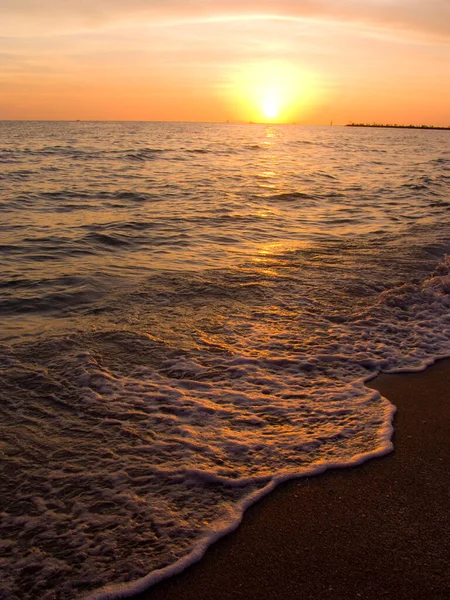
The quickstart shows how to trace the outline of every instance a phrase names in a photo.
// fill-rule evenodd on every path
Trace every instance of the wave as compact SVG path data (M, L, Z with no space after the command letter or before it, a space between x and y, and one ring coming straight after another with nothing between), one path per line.
M148 192L122 190L107 192L109 191L89 191L81 190L77 191L62 189L55 191L47 192L45 191L21 193L7 199L7 201L2 203L4 210L15 211L13 210L21 209L26 206L30 209L39 212L44 212L48 211L50 206L53 210L64 212L70 212L78 210L83 210L89 207L94 210L99 210L99 204L108 206L108 203L115 207L125 206L134 203L158 202L164 198L160 195Z
M126 152L123 157L126 160L134 161L143 162L156 159L160 157L167 151L160 149L147 148L143 148Z
M8 392L1 410L7 456L18 427L22 429L19 464L11 453L3 494L10 508L1 525L8 528L9 555L34 573L19 582L22 600L40 595L49 584L63 586L66 597L107 583L137 581L124 586L129 591L155 581L199 557L211 541L237 525L245 506L286 479L359 462L390 450L392 406L375 392L364 387L364 381L380 371L420 369L450 352L450 261L444 258L432 273L417 279L436 259L436 255L411 249L395 272L386 273L385 263L393 254L388 242L374 240L371 246L358 248L365 264L356 258L354 243L282 253L261 268L249 264L234 272L178 273L156 275L135 290L108 297L109 322L118 321L115 329L99 320L94 330L1 347L4 383ZM115 597L125 589L122 584L116 589L93 594L93 598ZM20 533L25 526L30 544L24 549ZM67 301L63 295L50 298L51 302ZM332 277L324 279L324 267Z
M314 202L317 201L318 197L305 192L286 192L284 193L277 193L277 194L262 196L265 200L277 202L286 202L309 201L309 200Z
M29 276L19 279L15 278L1 282L2 297L0 301L0 312L4 317L15 315L26 316L31 313L40 314L51 313L53 318L66 316L68 312L83 306L93 308L105 294L105 288L103 283L97 279L84 277L66 276L54 278L38 279ZM41 255L38 260L46 260Z

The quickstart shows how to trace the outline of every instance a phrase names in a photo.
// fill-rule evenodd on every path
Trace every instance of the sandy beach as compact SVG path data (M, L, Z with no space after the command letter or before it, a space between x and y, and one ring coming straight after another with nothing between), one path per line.
M134 600L236 600L240 599L271 600L298 598L303 600L342 599L442 599L450 597L450 466L449 443L450 419L450 360L438 362L424 372L411 374L383 375L370 382L369 386L377 389L397 406L393 453L351 469L334 470L319 476L289 482L248 510L239 529L212 546L201 561L181 574L156 586L144 594L136 596Z

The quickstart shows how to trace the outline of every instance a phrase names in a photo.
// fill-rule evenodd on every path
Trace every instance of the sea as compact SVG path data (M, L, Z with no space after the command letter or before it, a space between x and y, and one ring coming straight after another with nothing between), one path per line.
M5 122L0 124L0 600L102 600L128 597L198 560L211 542L237 526L246 507L285 480L352 465L391 451L393 405L364 383L381 372L418 371L450 352L450 131L282 125L125 122Z

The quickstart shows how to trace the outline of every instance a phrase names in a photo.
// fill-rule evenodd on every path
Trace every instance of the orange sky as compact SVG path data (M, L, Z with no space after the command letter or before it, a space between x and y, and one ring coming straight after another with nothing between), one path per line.
M283 121L303 123L345 123L353 121L450 125L450 0L252 0L248 1L154 0L0 0L0 119L81 119L231 121Z

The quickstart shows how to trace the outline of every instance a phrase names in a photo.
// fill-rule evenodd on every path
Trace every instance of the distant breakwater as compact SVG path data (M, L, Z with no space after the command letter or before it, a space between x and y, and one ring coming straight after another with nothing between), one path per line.
M356 127L379 128L384 128L407 129L411 129L434 130L450 130L450 126L441 126L419 125L409 125L387 124L380 124L374 123L370 124L364 123L350 123L345 126L350 127Z

